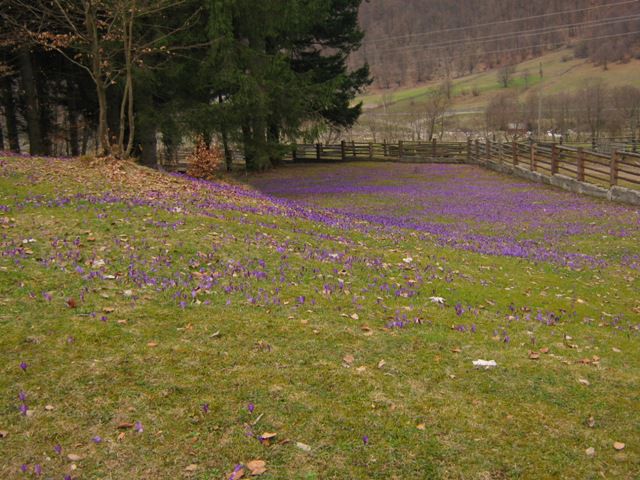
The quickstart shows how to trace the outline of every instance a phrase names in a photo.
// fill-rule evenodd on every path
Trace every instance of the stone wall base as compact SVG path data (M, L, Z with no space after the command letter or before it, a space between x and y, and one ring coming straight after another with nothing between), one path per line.
M607 188L576 180L565 175L557 174L551 176L537 172L533 172L523 167L491 162L482 162L478 164L493 171L514 175L535 182L555 186L572 192L617 202L625 203L640 206L640 191L618 186Z

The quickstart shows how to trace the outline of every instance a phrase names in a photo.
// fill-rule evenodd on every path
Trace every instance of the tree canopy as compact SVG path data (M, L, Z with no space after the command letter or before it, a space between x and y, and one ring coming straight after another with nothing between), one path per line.
M248 169L263 169L277 163L282 154L282 140L293 141L310 128L348 128L357 120L362 106L351 104L354 98L370 81L367 65L349 69L346 62L364 38L358 26L358 10L362 0L276 0L263 3L251 0L35 0L3 0L0 16L7 28L0 39L0 70L7 137L15 137L14 130L28 130L32 154L52 153L46 142L47 132L64 134L69 154L84 151L92 138L98 153L126 157L139 153L146 163L154 163L157 133L170 151L187 135L199 135L211 142L215 138L223 144L230 162L229 145L241 145Z

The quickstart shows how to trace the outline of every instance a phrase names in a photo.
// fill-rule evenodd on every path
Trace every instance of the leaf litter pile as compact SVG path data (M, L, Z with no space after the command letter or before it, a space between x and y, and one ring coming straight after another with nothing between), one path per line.
M206 182L147 170L133 164L3 156L0 165L0 478L193 478L204 479L275 478L636 478L640 470L639 336L640 332L639 217L634 208L586 199L467 167L362 164L345 166L289 168L250 180L259 190L234 182Z

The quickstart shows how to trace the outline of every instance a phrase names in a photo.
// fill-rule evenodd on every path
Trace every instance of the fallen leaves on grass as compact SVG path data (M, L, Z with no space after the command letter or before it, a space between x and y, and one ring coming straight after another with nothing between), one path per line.
M271 441L277 436L277 433L273 432L264 432L263 434L259 436L259 440L262 444L266 446L270 445Z
M626 445L624 444L626 443L618 442L614 442L613 447L615 450L620 451L624 449Z
M185 471L190 472L194 472L197 470L198 466L197 464L191 464L186 467L185 466Z
M267 471L266 466L266 462L263 460L252 460L246 464L246 468L250 471L251 476L258 476L263 474Z

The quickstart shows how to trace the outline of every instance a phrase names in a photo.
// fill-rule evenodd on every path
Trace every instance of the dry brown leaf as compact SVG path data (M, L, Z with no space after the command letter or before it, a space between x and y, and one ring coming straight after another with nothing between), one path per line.
M540 349L540 353L545 354L549 353L550 349L548 347L544 347Z
M118 424L117 428L120 429L128 429L133 428L134 424L129 422L122 422Z
M378 365L377 365L379 369L383 368L384 367L386 363L384 359L381 359L378 363Z
M53 411L55 407L54 406L49 404L44 407L46 411Z
M66 302L67 306L74 309L77 308L77 303L75 299L73 298L68 298Z
M112 313L116 310L115 309L114 307L104 307L103 309L103 313L108 313L106 314Z
M461 348L457 347L450 350L452 351L450 352L455 353L461 353Z
M590 457L595 455L595 449L592 447L590 447L586 449L585 452L587 456L591 456Z
M588 386L590 385L590 383L587 379L581 378L580 379L579 377L578 382L583 385Z
M366 371L366 366L359 366L361 367L357 367L356 370L357 372L361 373L365 371Z
M8 432L4 430L0 430L0 438L6 438L8 436Z
M186 467L185 466L185 471L190 472L194 472L197 470L198 466L197 464L191 464Z
M245 465L249 469L252 476L258 476L263 474L267 471L266 466L266 462L263 460L252 460Z
M83 457L82 456L78 454L71 453L67 455L67 457L69 460L74 462L82 460Z
M351 365L354 361L355 359L353 355L349 354L348 354L343 357L343 361L347 364Z
M423 423L419 424L415 427L419 430L423 430L422 431L426 430L426 425Z
M158 343L154 342L148 342L147 345L148 347L153 348L157 347L158 345Z
M595 420L596 419L592 416L590 416L587 420L587 426L591 428L594 428L596 423Z
M359 315L357 313L353 313L350 317L354 320L359 320Z
M117 440L120 441L124 440L125 436L126 436L125 432L120 432L117 437Z
M229 474L227 478L230 480L238 480L244 477L244 468L240 468L236 470Z
M613 447L616 450L620 451L624 449L626 445L624 443L620 442L614 442Z

